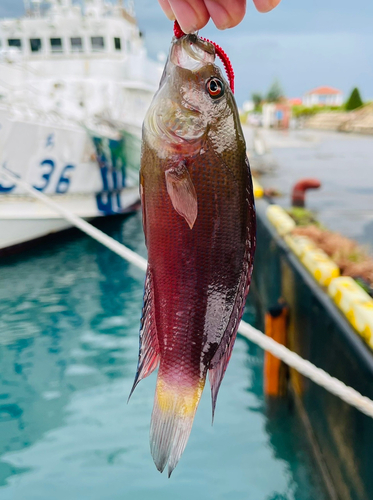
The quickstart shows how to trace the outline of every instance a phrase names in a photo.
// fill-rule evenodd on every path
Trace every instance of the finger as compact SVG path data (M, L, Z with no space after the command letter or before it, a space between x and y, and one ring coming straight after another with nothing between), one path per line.
M159 3L162 9L166 15L170 20L175 20L175 16L171 7L168 1L169 0L158 0Z
M245 14L246 10L246 0L231 0L228 2L225 0L205 0L205 2L208 12L217 28L221 29L225 29L230 28L235 26L241 22Z
M182 30L186 33L190 33L204 27L207 23L209 19L209 14L206 8L203 0L169 0L169 3L175 16L179 23Z
M274 8L279 4L281 0L254 0L254 3L256 7L259 12L268 12Z

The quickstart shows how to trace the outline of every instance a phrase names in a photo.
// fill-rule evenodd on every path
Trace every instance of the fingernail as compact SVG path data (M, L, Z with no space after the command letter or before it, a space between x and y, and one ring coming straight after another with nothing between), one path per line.
M191 33L197 29L198 19L196 13L192 7L190 6L188 2L184 0L180 0L176 1L170 2L173 12L175 16L178 21L181 28L185 33Z
M197 31L198 31L198 28L196 26L196 25L185 24L185 22L182 22L178 20L178 22L183 32L187 34L191 34Z
M206 6L211 17L216 27L221 30L224 30L232 27L232 22L231 18L226 9L216 2L210 0L206 0Z

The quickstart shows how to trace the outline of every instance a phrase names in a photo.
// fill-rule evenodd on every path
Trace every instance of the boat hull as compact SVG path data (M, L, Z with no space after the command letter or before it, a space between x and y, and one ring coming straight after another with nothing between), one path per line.
M140 158L140 134L136 127L130 133L119 128L99 123L95 128L85 128L73 123L43 121L16 117L4 108L0 108L0 166L17 175L23 180L71 212L85 219L125 213L139 200L138 177ZM70 224L41 202L29 195L20 186L0 177L0 250L21 245L27 242L70 227Z
M40 202L31 198L14 196L10 200L5 197L0 197L0 250L15 246L71 227L71 224ZM116 193L107 194L102 199L106 207L111 206L111 212L106 211L98 212L97 207L97 196L56 196L50 197L64 208L85 219L91 219L108 215L121 214L131 211L136 205L139 200L138 187L131 187ZM121 208L114 211L114 205Z

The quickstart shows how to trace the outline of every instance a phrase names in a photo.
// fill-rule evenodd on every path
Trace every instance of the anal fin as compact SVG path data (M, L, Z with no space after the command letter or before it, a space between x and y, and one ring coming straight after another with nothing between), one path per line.
M211 388L212 406L212 421L214 420L214 416L217 398L221 383L223 379L231 356L236 337L236 333L230 340L230 342L226 348L226 350L215 366L209 369L209 380Z
M151 271L148 266L144 289L144 301L140 329L140 341L138 365L134 383L128 399L130 399L131 396L138 383L144 378L151 374L157 367L159 362L159 347L154 312L153 287Z
M244 311L245 300L249 290L251 279L253 264L253 250L248 237L244 259L240 282L237 289L235 302L225 331L219 346L215 354L210 363L209 370L209 379L211 388L212 404L212 420L214 420L214 416L217 398L221 383L224 377L232 352L237 335L239 324ZM250 229L248 226L248 236Z

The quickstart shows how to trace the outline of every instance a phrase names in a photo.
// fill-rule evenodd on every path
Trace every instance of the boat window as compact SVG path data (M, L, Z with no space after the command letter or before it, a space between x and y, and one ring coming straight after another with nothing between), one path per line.
M31 52L40 52L42 47L42 43L40 38L31 38L30 40L30 44Z
M80 37L72 37L71 39L70 37L71 46L71 50L74 52L82 52L83 50L83 45L82 38Z
M15 47L19 49L21 49L22 45L21 39L8 39L8 46L11 47Z
M116 50L120 51L121 49L121 39L117 37L115 37L114 40L115 50Z
M62 52L63 48L62 47L62 39L60 38L50 38L50 40L51 48L52 52Z
M92 50L95 51L100 51L104 49L104 38L100 36L94 36L96 37L91 37L91 42Z

